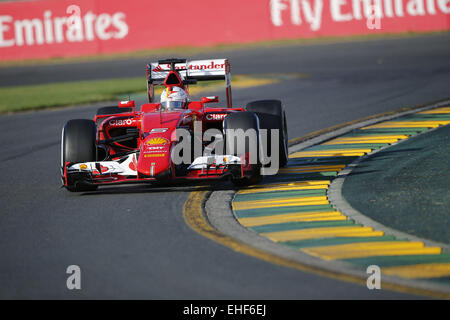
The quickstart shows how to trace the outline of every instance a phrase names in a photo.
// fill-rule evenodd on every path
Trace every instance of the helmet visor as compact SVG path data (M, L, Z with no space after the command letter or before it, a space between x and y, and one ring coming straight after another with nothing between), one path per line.
M168 110L181 109L183 108L184 104L184 102L182 101L163 101L165 102L161 102L162 107Z

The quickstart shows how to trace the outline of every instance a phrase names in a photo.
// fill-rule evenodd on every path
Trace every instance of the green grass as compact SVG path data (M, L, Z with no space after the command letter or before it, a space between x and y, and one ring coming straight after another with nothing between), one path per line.
M0 113L4 113L53 107L57 106L72 105L95 102L104 101L116 100L118 96L131 93L142 92L146 90L145 78L139 77L132 78L105 80L82 81L76 82L58 83L0 88Z
M136 95L140 95L145 97L146 87L145 77L136 77L134 78L127 78L104 80L97 80L70 82L8 87L0 88L0 114L29 110L41 109L62 106L70 106L105 101L114 101L128 99L128 94L132 99L136 99ZM279 81L271 75L261 75L253 77L241 75L234 75L232 78L232 84L234 88L241 88L265 85ZM204 81L190 87L190 93L194 95L224 89L224 81ZM292 77L300 77L305 76L300 74L293 74ZM160 94L161 90L155 90L156 97Z

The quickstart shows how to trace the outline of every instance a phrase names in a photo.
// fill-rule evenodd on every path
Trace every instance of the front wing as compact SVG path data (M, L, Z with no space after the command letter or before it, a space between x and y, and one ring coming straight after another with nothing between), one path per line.
M66 163L63 169L63 184L67 187L79 183L89 185L104 185L124 183L133 183L157 181L161 178L154 176L140 175L137 169L137 154L133 153L124 158L111 161L106 161L75 163ZM251 166L247 164L246 158L229 155L211 155L197 158L181 172L172 165L170 172L163 179L173 180L184 179L220 179L230 175L237 178L242 178L251 170Z

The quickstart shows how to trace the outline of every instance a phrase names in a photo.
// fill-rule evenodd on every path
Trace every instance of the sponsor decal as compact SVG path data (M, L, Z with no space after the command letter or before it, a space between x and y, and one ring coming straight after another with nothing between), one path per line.
M189 64L188 68L185 64L178 64L175 66L176 70L186 70L184 69L193 70L222 70L226 67L224 63L217 63L214 61L209 62L205 64ZM154 68L151 70L154 72L166 72L170 70L171 66L172 65L168 64L166 65L158 65Z
M129 27L126 21L126 16L124 12L109 13L88 11L82 12L78 6L68 6L67 11L71 16L58 14L54 14L53 10L46 10L40 13L37 8L33 8L33 15L25 19L17 18L13 15L6 14L0 16L0 47L15 47L83 42L102 41L113 39L123 39L128 35ZM43 6L39 2L38 5Z
M144 145L144 153L154 153L167 152L167 145L154 145L156 146L150 145Z
M111 126L129 126L133 125L134 120L130 119L120 119L116 120L111 120L107 123Z
M222 120L228 115L226 114L207 114L206 117L207 120L211 120L216 121Z
M223 43L246 43L255 41L294 38L309 38L319 36L337 36L363 34L375 32L443 31L449 29L450 0L256 0L250 1L226 0L227 19L236 23L217 23L217 16L210 12L210 0L189 1L175 0L177 10L167 11L165 2L157 1L127 0L126 5L121 0L79 0L72 5L70 1L52 0L36 0L34 1L0 1L0 61L21 59L92 55L102 53L125 52L188 44L194 46L202 46ZM197 32L187 33L180 37L167 36L179 31L177 24L166 26L164 32L155 32L148 38L148 26L149 12L159 12L151 20L158 24L171 19L178 22L186 17L201 16L201 19L190 19L190 28ZM229 66L222 60L204 60L197 63L179 64L176 68L187 68L191 75L215 74L229 71ZM170 69L167 64L152 64L150 70L160 77ZM252 28L248 28L248 16L256 17L252 21Z
M433 27L436 22L435 17L445 15L450 13L449 0L386 0L331 0L327 1L323 0L267 0L269 5L271 22L274 27L279 28L286 26L293 26L306 29L315 32L321 30L331 34L330 23L339 28L339 24L346 24L356 26L361 26L366 20L368 30L382 29L381 24L381 19L391 20L396 19L402 23L397 26L390 26L386 31L403 30L426 30ZM440 28L444 30L448 28L443 18ZM344 28L339 34L349 34L354 33ZM413 19L417 19L415 23Z
M159 157L163 157L166 156L167 153L157 153L153 154L146 154L145 153L144 158Z
M155 138L153 138L149 139L146 143L148 145L164 145L169 143L169 140L165 138L159 137Z
M147 145L145 149L147 151L161 151L165 149L165 147L163 146L151 146Z

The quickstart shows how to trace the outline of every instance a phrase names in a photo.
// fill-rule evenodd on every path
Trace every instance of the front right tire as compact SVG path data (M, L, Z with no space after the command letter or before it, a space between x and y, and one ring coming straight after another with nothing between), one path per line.
M97 128L94 121L85 119L75 119L67 122L62 130L61 151L61 167L63 171L66 162L70 163L91 162L96 161L96 140ZM70 181L66 188L70 191L74 192L85 191L92 191L97 189L97 186L88 185L80 183L77 181Z

